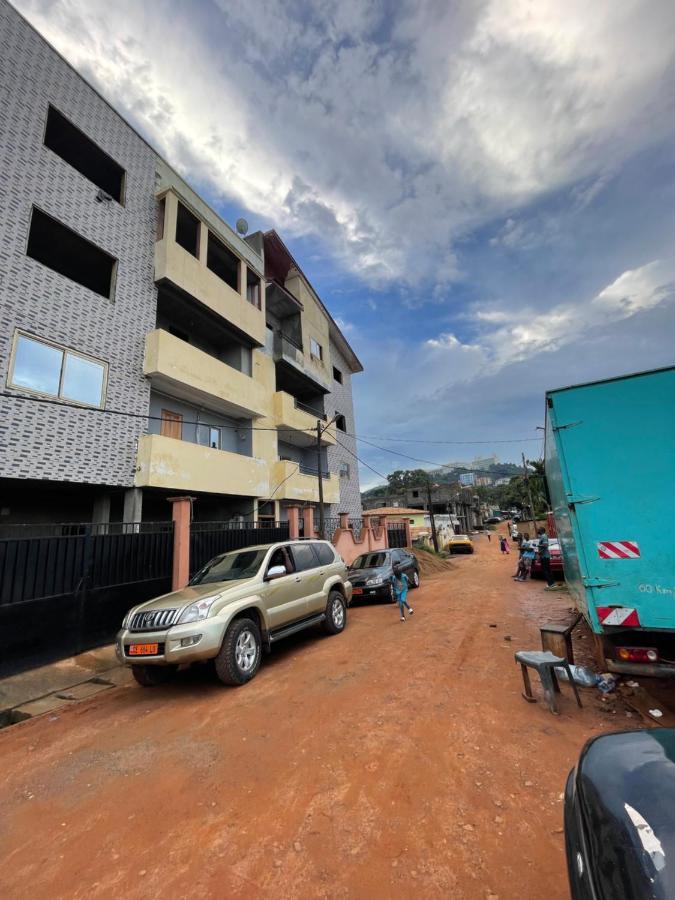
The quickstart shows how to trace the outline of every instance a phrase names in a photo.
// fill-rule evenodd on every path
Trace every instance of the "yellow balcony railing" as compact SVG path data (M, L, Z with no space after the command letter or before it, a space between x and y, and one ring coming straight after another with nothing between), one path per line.
M302 473L297 463L285 460L280 460L272 465L270 483L274 498L315 503L319 501L318 476ZM332 473L323 479L324 503L329 504L339 503L339 481L337 476Z
M152 379L155 387L198 403L202 403L236 417L254 417L266 415L269 405L265 388L254 379L161 329L157 329L146 335L144 373Z
M288 431L280 436L282 440L294 443L299 446L310 446L316 444L316 427L318 418L325 425L324 418L321 413L314 412L310 409L301 405L293 396L283 391L277 391L274 395L274 414L276 423L281 432ZM322 443L332 445L336 444L335 433L335 426L331 425L322 435Z
M211 448L189 442L154 434L145 434L140 437L137 460L136 485L140 487L154 487L182 491L192 491L252 497L266 497L270 494L269 463L260 459Z

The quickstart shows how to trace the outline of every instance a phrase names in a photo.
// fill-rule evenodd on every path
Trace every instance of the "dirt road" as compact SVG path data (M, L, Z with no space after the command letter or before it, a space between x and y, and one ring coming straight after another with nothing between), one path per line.
M538 625L566 609L566 597L544 593L542 583L515 584L511 579L515 557L501 558L496 542L479 537L475 556L458 558L453 572L428 580L411 597L416 615L403 625L392 605L353 607L345 634L331 638L308 633L275 650L251 685L236 690L219 687L202 673L189 673L164 689L117 688L57 715L32 720L0 732L0 764L4 779L0 820L0 892L4 898L145 897L161 894L172 897L490 898L568 898L564 860L561 793L567 773L585 740L597 732L632 724L604 714L594 695L580 711L564 686L559 717L523 701L513 650L538 647Z

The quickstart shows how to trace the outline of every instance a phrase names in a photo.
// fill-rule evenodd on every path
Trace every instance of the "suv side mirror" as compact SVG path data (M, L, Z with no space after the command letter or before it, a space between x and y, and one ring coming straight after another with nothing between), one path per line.
M270 581L284 576L288 574L285 566L280 565L276 565L269 568L265 577L265 581Z

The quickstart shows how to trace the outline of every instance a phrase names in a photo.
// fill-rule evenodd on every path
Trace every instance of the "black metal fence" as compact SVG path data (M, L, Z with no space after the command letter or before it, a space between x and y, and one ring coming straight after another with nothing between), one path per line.
M324 519L324 531L325 539L329 541L331 540L335 532L340 526L340 521L339 517L330 517L326 516ZM320 524L319 519L314 519L314 526L315 534L320 538L320 530L319 528Z
M401 523L387 522L388 547L393 548L405 548L407 544L407 536L405 524Z
M211 559L220 553L251 546L289 540L289 522L262 522L258 523L248 522L192 522L190 537L190 570L192 575Z
M170 590L173 552L173 523L123 523L100 525L82 523L18 526L6 526L0 538L0 676L86 650L111 641L128 609L135 604Z

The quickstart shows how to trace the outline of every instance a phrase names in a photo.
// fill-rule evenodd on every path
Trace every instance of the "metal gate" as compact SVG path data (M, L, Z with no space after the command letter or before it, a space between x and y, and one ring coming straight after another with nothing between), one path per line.
M11 536L0 538L0 677L111 642L129 607L171 589L173 541L173 523L74 524L7 526Z
M263 544L273 543L289 539L289 522L252 523L224 522L192 522L190 537L190 571L192 575L210 560L219 554L228 551Z
M405 524L401 523L395 523L389 522L387 526L388 544L389 548L405 548L407 544L407 537Z

